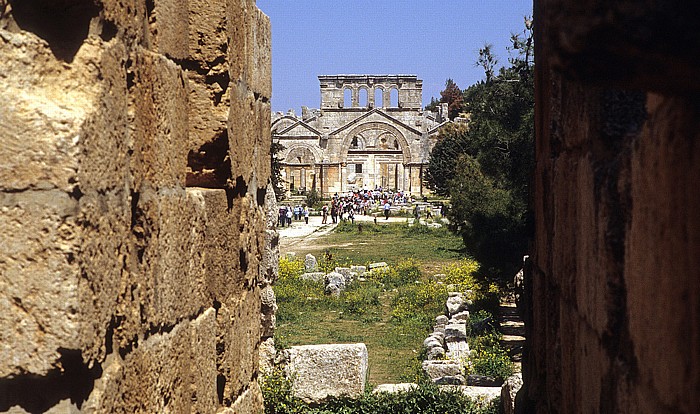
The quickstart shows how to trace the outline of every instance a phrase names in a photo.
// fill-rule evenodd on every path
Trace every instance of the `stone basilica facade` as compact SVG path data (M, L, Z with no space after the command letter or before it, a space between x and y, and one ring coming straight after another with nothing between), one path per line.
M290 193L314 189L326 196L336 193L380 187L386 189L407 191L415 195L427 192L423 177L439 128L448 123L446 105L442 106L437 113L422 110L422 81L414 75L334 75L320 77L321 109L303 108L301 118L291 111L286 114L278 113L273 115L271 127L273 141L281 144L286 148L277 155L282 164L282 174L286 188Z

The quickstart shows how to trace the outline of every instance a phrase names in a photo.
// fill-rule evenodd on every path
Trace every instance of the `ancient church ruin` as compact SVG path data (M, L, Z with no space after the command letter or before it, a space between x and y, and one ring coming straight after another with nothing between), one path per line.
M128 0L0 0L0 315L0 412L150 412L253 413L262 410L262 398L258 383L257 347L268 329L261 325L261 296L274 275L274 230L267 231L270 131L270 21L251 0Z
M285 146L278 156L283 167L282 174L286 189L291 192L314 190L326 196L346 191L381 188L420 194L426 191L423 178L430 152L435 143L439 128L448 122L445 109L441 107L437 113L422 110L422 81L414 75L320 75L321 109L303 108L301 118L290 112L286 114L278 113L273 116L271 129L273 140Z

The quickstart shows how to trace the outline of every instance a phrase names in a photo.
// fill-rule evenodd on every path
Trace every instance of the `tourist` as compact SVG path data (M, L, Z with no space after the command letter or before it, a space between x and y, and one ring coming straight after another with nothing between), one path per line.
M309 210L308 206L304 206L303 210L303 214L305 222L305 224L307 224L308 226L309 220Z
M335 224L337 223L338 209L336 204L334 203L333 202L331 209L331 213L332 223Z
M327 224L328 211L328 207L325 203L322 208L322 224Z
M286 219L286 211L287 213L286 207L282 206L281 206L278 211L279 216L278 225L278 226L283 227L285 227Z
M426 219L432 219L432 210L431 205L427 205L426 208Z
M384 211L385 220L388 220L391 206L388 200L386 201L385 201L383 209Z
M348 217L354 225L354 209L351 208L348 212Z
M288 206L287 209L286 213L287 223L289 227L290 225L291 227L293 214L291 206Z

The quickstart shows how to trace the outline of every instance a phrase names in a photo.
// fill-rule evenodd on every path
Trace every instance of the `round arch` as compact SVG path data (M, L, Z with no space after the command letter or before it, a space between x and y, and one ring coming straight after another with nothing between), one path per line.
M304 165L308 164L312 165L320 163L322 157L318 150L311 145L303 144L292 144L285 153L282 162L291 165L297 164Z
M378 130L390 133L395 136L399 142L403 157L403 163L411 163L411 156L409 144L403 133L391 124L380 122L369 122L358 125L347 133L343 140L340 155L343 162L347 160L348 152L351 146L352 138L369 130Z

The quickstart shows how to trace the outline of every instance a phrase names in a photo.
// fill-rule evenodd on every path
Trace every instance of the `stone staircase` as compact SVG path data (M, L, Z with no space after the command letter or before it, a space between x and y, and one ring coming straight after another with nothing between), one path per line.
M512 360L517 366L519 371L522 357L523 347L525 343L525 326L519 314L514 300L510 298L504 298L501 302L499 309L499 329L503 336L501 342L501 346L507 350Z

